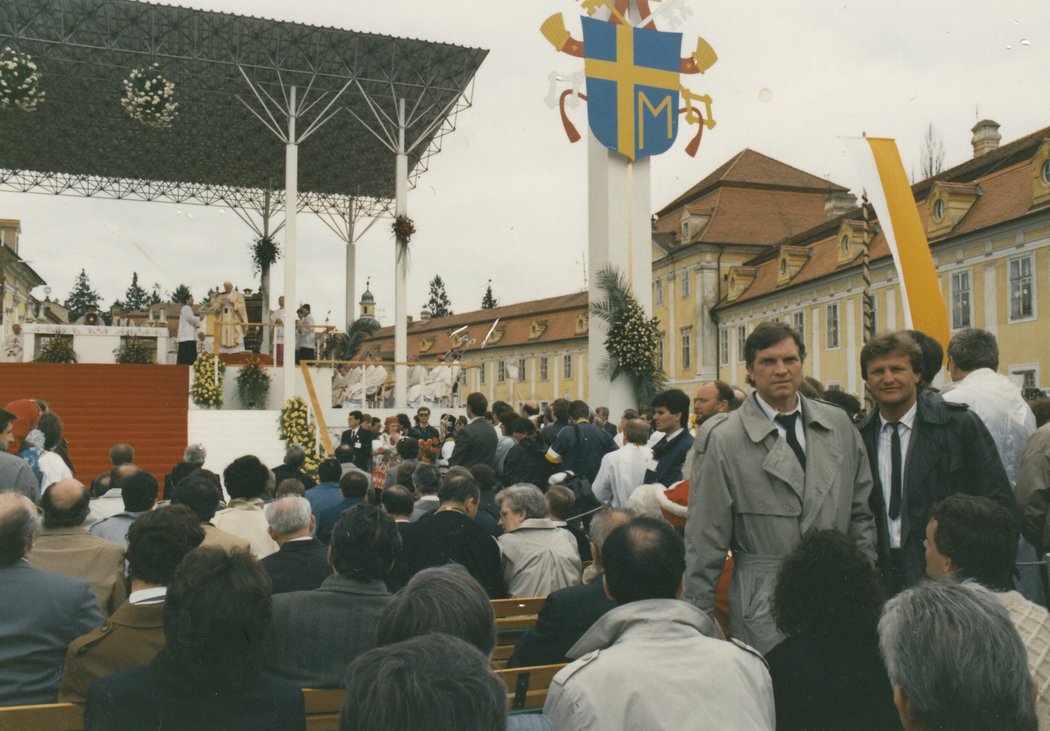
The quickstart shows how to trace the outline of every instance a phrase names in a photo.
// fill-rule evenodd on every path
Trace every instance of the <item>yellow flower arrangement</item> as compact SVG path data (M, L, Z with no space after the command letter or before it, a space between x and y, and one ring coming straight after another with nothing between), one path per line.
M209 354L202 354L193 365L193 380L191 391L193 402L199 406L207 408L221 408L223 401L222 388L225 365L216 356Z
M306 454L306 459L302 471L315 478L321 459L318 449L315 426L309 416L305 401L299 397L295 397L286 401L279 419L279 437L288 445L297 444L303 448Z

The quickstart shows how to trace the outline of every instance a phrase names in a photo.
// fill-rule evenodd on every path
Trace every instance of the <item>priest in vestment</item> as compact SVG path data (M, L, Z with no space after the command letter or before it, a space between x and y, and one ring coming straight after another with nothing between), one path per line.
M240 292L234 289L232 283L228 281L224 283L224 291L216 295L212 301L212 312L218 323L219 344L221 353L236 353L244 351L244 329L243 324L248 322L244 298Z

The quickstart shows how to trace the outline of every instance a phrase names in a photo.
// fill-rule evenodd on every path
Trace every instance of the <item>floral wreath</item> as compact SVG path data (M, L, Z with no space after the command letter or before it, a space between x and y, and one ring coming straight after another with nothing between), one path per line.
M39 104L44 101L45 93L39 89L40 74L30 55L17 52L9 47L4 47L0 54L0 109L8 109L15 108L28 112L34 111Z
M175 85L160 73L159 64L155 63L150 66L134 69L123 82L124 95L120 104L131 117L145 126L155 128L169 128L177 114L178 105L174 100Z

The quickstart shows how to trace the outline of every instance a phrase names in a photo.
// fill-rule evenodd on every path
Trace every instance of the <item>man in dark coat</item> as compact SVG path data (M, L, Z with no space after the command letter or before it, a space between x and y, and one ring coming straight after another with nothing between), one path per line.
M685 459L693 445L693 439L687 428L690 410L690 398L680 389L671 389L658 394L653 400L654 414L653 419L657 429L665 434L652 448L653 457L656 462L655 469L646 470L645 483L658 483L668 487L683 479L682 468Z
M349 428L343 431L341 437L341 443L350 446L353 450L353 463L361 470L369 471L372 455L372 443L378 436L361 423L364 414L358 410L353 410L348 415L347 420Z
M921 581L925 574L924 537L931 507L953 493L965 493L987 497L1017 513L1018 507L992 437L979 417L965 405L946 402L941 396L921 387L922 351L909 334L898 332L883 334L873 339L861 350L861 372L879 407L859 424L874 480L869 502L877 528L878 565L888 593L894 594Z
M447 476L439 491L440 505L434 512L420 519L415 525L410 544L405 547L404 561L409 577L425 568L453 563L461 565L481 584L491 599L505 597L500 549L494 538L474 520L480 501L480 489L476 481L468 477L453 475Z
M280 547L279 551L264 557L261 561L272 581L272 594L316 589L332 572L328 557L328 547L314 537L315 518L312 514L310 504L304 497L287 496L266 505L264 511L269 527L269 534Z
M453 452L449 459L449 466L461 466L469 468L476 464L486 464L494 467L495 453L499 438L495 429L485 417L488 405L487 397L478 392L473 392L467 396L467 412L468 424L456 432L455 445Z

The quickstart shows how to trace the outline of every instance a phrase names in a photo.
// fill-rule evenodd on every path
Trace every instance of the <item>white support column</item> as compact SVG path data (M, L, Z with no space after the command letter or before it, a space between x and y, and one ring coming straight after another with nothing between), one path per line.
M862 327L858 328L857 314L857 310L854 297L850 296L846 302L846 315L845 322L848 328L846 332L847 340L847 386L846 391L852 394L857 392L857 378L859 355L857 348L857 333Z
M294 323L295 319L291 316L298 307L296 288L297 240L297 216L298 188L297 184L296 87L292 85L289 90L288 125L288 133L286 147L285 206L284 292L286 307L286 323ZM283 394L285 400L295 396L295 329L286 325L284 339L285 343L282 366L282 376Z
M395 360L398 364L394 366L395 386L395 408L402 409L407 408L407 367L404 363L407 359L407 255L399 256L395 255L396 260L395 277ZM398 147L396 156L395 183L395 215L407 215L408 164L405 136L405 99L400 99L398 103Z
M348 327L353 323L356 318L356 289L355 285L356 279L356 253L355 244L349 241L346 243L345 264L345 326Z
M984 308L982 328L994 334L998 334L998 323L996 262L990 262L984 266ZM971 312L971 321L976 323L976 317ZM973 300L971 297L971 308Z
M588 133L588 244L589 296L592 301L602 298L597 286L597 272L611 264L624 274L635 297L647 315L652 316L651 221L650 163L648 158L633 162L608 149ZM606 405L615 415L638 405L629 379L623 375L611 383L602 371L608 357L604 344L608 327L598 318L591 318L589 328L587 369L590 402L597 405Z
M823 307L815 307L812 311L812 330L809 339L809 345L807 348L807 352L810 362L810 375L819 381L821 377L821 355L820 342L821 338L820 327L820 312Z

